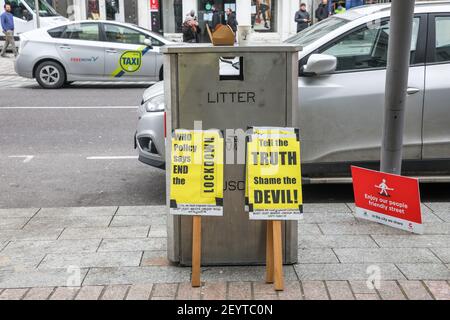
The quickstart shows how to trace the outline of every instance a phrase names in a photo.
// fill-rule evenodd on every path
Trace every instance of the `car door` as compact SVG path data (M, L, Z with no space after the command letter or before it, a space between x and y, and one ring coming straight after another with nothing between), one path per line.
M144 40L149 37L144 33L132 28L126 27L118 24L104 23L103 25L105 37L105 56L106 60L105 69L105 76L118 80L133 81L151 81L158 80L159 74L156 69L156 56L160 53L157 49L145 45Z
M423 126L423 159L445 159L450 160L450 13L445 14L434 14L429 16L429 36L426 72ZM447 172L450 170L447 161Z
M347 163L379 161L383 120L388 41L390 26L388 18L375 24L365 24L337 38L313 52L337 56L337 70L332 74L317 76L299 76L299 101L300 109L296 121L302 133L302 158L305 163ZM425 17L415 17L412 43L411 58L412 64L410 69L409 84L411 95L407 96L404 159L421 159L421 127L424 87L424 70L423 55L420 54L423 40L419 36L426 28ZM343 165L344 171L348 173L349 165ZM307 57L300 61L300 66L307 61Z
M60 58L63 62L67 72L68 80L99 80L103 77L105 64L104 49L104 43L101 41L99 23L95 22L88 22L84 23L76 23L67 25L59 38L55 38L56 45L56 49L59 54Z

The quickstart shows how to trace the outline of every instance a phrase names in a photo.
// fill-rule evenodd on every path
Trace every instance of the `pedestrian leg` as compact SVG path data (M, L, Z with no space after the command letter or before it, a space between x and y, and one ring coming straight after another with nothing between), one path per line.
M5 39L4 44L2 50L0 54L3 57L5 57L7 48L9 45L9 39L8 34L7 32L3 33L5 34Z

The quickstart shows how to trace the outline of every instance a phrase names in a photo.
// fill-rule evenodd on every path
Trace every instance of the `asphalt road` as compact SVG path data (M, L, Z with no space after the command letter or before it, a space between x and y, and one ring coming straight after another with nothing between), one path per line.
M108 85L89 87L85 85L76 85L60 90L45 90L35 86L27 86L23 88L0 89L0 208L81 206L140 205L165 204L165 172L148 166L138 162L136 152L133 148L133 137L137 121L135 106L139 105L145 87L119 86ZM330 202L353 201L352 185L304 186L304 198L306 202ZM450 185L422 185L422 201L449 200L447 189Z

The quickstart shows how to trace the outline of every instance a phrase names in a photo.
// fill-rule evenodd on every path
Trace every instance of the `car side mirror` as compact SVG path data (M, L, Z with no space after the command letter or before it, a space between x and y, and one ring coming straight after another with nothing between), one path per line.
M336 69L337 65L337 59L335 56L324 54L312 54L309 58L307 62L303 67L301 71L303 75L321 75L333 73Z
M145 38L144 40L144 44L149 47L152 48L152 43L150 39L149 38Z

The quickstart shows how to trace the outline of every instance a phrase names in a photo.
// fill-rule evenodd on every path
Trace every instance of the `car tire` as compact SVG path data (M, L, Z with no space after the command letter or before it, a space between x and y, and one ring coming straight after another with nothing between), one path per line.
M65 84L66 80L66 76L64 68L58 63L54 61L45 61L40 63L36 69L35 77L40 86L47 89L54 89L61 88Z

